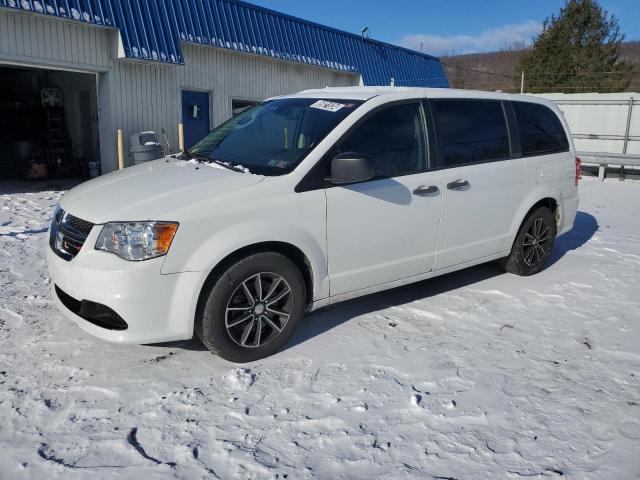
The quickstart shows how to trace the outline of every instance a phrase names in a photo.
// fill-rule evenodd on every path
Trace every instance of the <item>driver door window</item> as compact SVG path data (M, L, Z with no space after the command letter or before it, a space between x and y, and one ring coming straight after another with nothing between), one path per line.
M422 106L417 103L402 104L389 107L374 114L359 125L340 143L337 153L352 152L366 155L370 158L374 171L374 177L393 177L427 170L426 142L423 121Z

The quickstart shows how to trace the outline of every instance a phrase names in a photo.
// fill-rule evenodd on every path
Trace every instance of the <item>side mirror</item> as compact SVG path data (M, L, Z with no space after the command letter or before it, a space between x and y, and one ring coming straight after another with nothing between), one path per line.
M330 182L337 185L353 183L369 180L374 176L373 170L370 159L366 155L354 152L345 152L338 155L332 159L331 168L331 173Z

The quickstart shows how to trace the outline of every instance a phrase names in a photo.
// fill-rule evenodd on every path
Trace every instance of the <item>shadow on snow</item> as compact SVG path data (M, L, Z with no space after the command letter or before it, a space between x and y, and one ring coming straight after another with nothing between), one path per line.
M345 322L362 315L405 304L469 286L499 275L507 275L495 262L491 262L415 283L362 297L324 308L311 315L304 318L293 337L285 347L287 349L320 335ZM569 252L578 249L590 240L599 228L596 218L587 213L579 211L576 216L573 229L557 238L547 268L561 260Z
M392 307L406 304L469 286L499 275L507 275L494 261L448 274L347 301L321 309L303 318L294 335L284 348L283 351L303 343L332 329L356 317ZM557 238L548 266L555 264L569 252L578 249L590 240L599 227L596 217L584 212L577 212L573 229L567 233ZM207 350L194 334L194 338L188 341L160 344L157 346L173 346L189 350Z

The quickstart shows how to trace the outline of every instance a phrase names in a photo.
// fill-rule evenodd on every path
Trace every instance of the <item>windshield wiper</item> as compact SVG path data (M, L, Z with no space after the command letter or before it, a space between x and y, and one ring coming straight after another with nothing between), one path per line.
M233 171L246 174L247 170L236 166L228 162L224 162L220 160L208 158L209 157L195 155L193 158L197 161L201 163L205 163L207 162L216 164L226 168Z

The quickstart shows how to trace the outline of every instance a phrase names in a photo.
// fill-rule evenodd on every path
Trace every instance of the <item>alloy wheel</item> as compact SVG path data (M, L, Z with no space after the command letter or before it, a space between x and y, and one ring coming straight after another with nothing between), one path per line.
M233 292L227 304L225 312L225 326L230 337L236 344L246 348L255 348L263 346L275 339L284 329L291 315L293 299L291 288L285 279L276 273L268 272L260 272L245 279Z
M522 246L523 259L526 265L531 266L543 261L549 249L551 240L551 230L543 218L536 218L525 234Z

